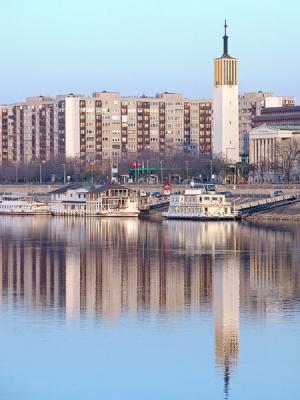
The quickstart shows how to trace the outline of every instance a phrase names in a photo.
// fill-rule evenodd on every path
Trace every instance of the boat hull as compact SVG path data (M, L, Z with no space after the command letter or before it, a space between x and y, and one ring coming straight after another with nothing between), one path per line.
M0 213L0 215L51 215L50 211L43 211L39 212L33 211L16 211L12 210L6 211L1 210Z
M162 216L166 219L185 220L205 221L223 221L236 220L240 219L239 217L234 215L232 216L177 216L173 215L173 216L168 215L164 215Z

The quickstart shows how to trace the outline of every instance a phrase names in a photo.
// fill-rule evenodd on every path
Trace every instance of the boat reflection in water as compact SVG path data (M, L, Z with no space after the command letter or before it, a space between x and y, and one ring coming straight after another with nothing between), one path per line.
M224 376L224 394L228 397L230 372L238 365L239 351L240 319L245 315L255 318L263 318L268 315L293 311L300 294L300 272L297 260L297 249L300 239L300 231L292 225L283 229L272 225L258 226L250 223L169 221L159 222L111 219L107 220L68 218L55 217L51 219L6 216L0 218L0 301L12 308L24 307L29 312L42 313L51 309L70 321L85 317L108 322L127 314L142 314L167 318L188 313L212 313L214 320L215 350L216 365Z

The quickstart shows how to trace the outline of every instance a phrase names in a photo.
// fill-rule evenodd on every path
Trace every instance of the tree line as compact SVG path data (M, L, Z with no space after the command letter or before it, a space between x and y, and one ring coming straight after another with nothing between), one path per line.
M3 183L63 183L69 180L72 182L98 182L102 183L110 180L112 164L117 163L118 175L126 175L130 174L130 165L137 162L145 167L158 169L159 180L161 177L160 171L166 179L172 175L178 175L183 179L195 177L194 178L210 181L211 175L215 176L215 181L222 182L226 178L228 182L233 181L233 173L238 178L247 177L248 171L248 166L242 163L238 163L234 166L228 164L223 156L219 154L215 154L210 157L205 157L183 152L169 157L161 158L158 154L149 151L139 154L137 157L133 155L124 159L116 160L112 162L107 160L99 161L91 157L84 161L77 158L55 158L44 162L40 160L36 160L32 162L22 163L17 164L10 161L3 163L0 167L0 182Z

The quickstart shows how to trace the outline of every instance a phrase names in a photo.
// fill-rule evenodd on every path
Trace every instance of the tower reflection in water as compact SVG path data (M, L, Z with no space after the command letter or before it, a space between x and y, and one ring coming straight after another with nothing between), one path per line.
M300 276L296 250L299 245L299 230L293 227L282 229L275 226L256 226L252 224L224 223L193 223L185 221L143 222L135 220L118 220L12 217L0 217L0 300L3 307L22 307L29 312L41 312L53 310L71 321L84 316L106 320L118 319L124 313L136 314L140 312L170 316L179 313L212 312L215 323L215 349L216 365L224 372L225 395L227 396L230 372L238 363L239 350L240 320L244 315L256 315L260 317L294 308L300 293Z

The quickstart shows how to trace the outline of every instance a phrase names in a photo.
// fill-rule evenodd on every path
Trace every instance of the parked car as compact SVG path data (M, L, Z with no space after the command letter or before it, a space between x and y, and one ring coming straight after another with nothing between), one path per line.
M233 193L229 191L224 191L222 192L217 192L217 194L221 194L226 196L229 197L233 196Z
M281 190L273 190L270 195L269 197L275 197L284 195L284 192Z
M162 197L162 193L158 192L152 192L151 191L150 196L160 198L158 197Z

